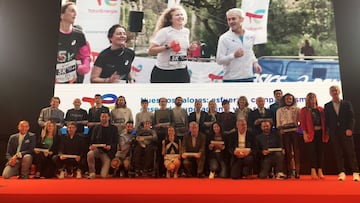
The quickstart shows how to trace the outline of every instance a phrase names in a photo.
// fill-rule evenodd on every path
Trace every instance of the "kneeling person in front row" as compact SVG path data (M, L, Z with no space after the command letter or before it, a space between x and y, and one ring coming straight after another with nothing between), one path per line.
M96 171L95 170L95 158L100 158L102 165L100 175L101 173L101 177L105 178L108 176L110 165L111 159L115 157L116 149L118 142L118 131L117 127L109 123L110 116L108 112L102 112L100 116L100 124L94 126L92 132L90 140L90 150L87 154L87 161L89 169L89 179L95 178Z
M15 134L11 135L8 141L6 154L7 162L2 174L3 178L7 179L13 176L16 176L20 174L19 178L23 179L27 179L29 176L30 167L32 162L32 158L31 154L35 148L36 142L36 136L32 133L29 132L29 125L28 121L19 121L18 128L19 132Z
M204 177L205 152L205 144L206 140L205 135L200 132L199 133L199 128L198 124L194 121L189 124L190 133L186 134L183 139L182 144L182 151L181 156L184 160L183 159L183 164L187 177L196 176L200 178Z
M68 122L67 125L67 134L62 137L59 147L58 154L55 158L56 167L60 173L59 175L59 179L63 179L66 173L75 174L76 172L76 178L82 178L81 167L85 165L85 154L83 148L83 141L81 137L76 133L77 129L77 124L74 122Z
M262 133L256 136L258 150L260 154L260 168L259 178L265 179L270 176L271 168L274 167L274 171L276 174L276 179L285 179L286 177L283 171L283 166L285 150L283 146L282 140L279 134L275 131L271 131L271 125L270 121L263 121L261 124Z

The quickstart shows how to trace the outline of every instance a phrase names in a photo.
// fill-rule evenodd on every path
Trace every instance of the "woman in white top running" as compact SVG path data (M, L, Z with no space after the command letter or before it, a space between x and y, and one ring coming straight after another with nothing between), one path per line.
M173 8L168 8L163 12L158 21L151 42L148 53L150 55L157 55L157 61L151 73L151 83L190 83L190 76L187 67L187 55L188 49L195 49L195 47L190 46L189 39L190 30L184 27L187 21L187 15L185 11L182 7L171 7Z

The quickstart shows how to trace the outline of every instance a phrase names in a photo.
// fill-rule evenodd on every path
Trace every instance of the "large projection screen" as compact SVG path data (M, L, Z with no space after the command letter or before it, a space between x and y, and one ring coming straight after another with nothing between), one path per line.
M84 84L56 84L54 95L60 97L62 101L60 107L64 112L73 107L72 103L75 98L79 98L83 101L82 108L88 110L92 105L92 99L96 93L103 95L104 105L113 108L117 96L124 96L127 101L127 105L132 111L134 115L141 110L140 99L149 99L149 110L154 111L159 108L158 101L159 97L164 97L168 98L168 107L173 108L175 97L180 96L184 98L183 107L187 109L190 114L194 109L194 103L195 99L202 99L204 111L207 107L207 102L213 99L216 101L219 113L222 111L221 104L222 100L226 99L230 100L231 108L233 112L237 107L236 103L239 96L246 96L249 101L249 105L252 109L256 107L255 101L256 97L264 97L266 101L265 107L274 102L273 94L273 90L281 88L284 93L292 93L298 100L298 106L302 108L305 104L306 93L313 92L318 95L319 105L323 106L330 98L328 89L332 85L341 85L338 60L293 60L285 58L269 59L260 59L259 62L263 69L262 74L257 74L253 83L222 83L222 77L224 72L223 67L219 65L213 60L209 62L203 62L189 61L188 64L191 81L189 84L149 84L151 71L156 61L155 57L140 56L136 56L131 69L131 74L135 79L136 83L102 84L90 84L89 74L85 75ZM122 1L111 1L111 4L99 4L99 2L91 1L77 0L78 14L76 22L82 26L85 34L92 48L94 61L98 53L109 45L106 36L107 29L114 24L119 23L119 17L123 10L119 6Z

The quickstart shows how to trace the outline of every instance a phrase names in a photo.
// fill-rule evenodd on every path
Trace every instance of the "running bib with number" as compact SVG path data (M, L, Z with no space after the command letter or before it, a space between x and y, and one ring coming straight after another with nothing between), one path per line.
M175 66L182 65L186 60L187 62L187 56L185 55L170 55L169 64L170 65L177 65Z
M72 81L75 81L77 77L76 70L76 60L73 60L65 63L61 63L56 65L56 81L59 83L64 83Z

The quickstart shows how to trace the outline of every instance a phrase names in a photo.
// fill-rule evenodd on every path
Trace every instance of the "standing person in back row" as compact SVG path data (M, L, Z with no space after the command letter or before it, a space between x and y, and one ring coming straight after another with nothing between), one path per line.
M45 123L50 120L55 122L56 123L56 127L60 128L63 127L64 123L64 113L63 111L59 109L60 102L60 98L55 96L51 98L50 102L50 106L41 109L40 114L38 118L38 123L40 127L44 127Z
M325 114L325 124L327 132L330 137L330 141L333 147L336 162L338 171L338 180L344 181L346 177L344 164L344 160L345 156L349 162L349 164L353 173L353 181L359 181L359 169L354 147L353 135L353 131L355 124L355 114L351 102L344 100L340 100L340 90L339 86L330 86L330 94L332 98L331 102L326 103L324 108Z
M219 65L223 65L225 73L224 74L223 82L253 82L254 78L254 71L257 73L261 73L262 69L257 60L254 53L253 48L254 43L255 39L255 34L249 30L245 30L242 25L244 20L244 13L241 9L237 8L232 8L226 12L227 22L230 29L222 35L221 35L219 39L216 57L216 61Z
M190 77L187 66L187 52L195 49L195 46L190 46L189 39L190 32L188 28L184 28L187 21L187 15L185 11L182 7L172 7L165 10L159 18L155 29L153 38L152 38L148 53L150 55L157 55L157 60L151 74L150 83L190 83Z

